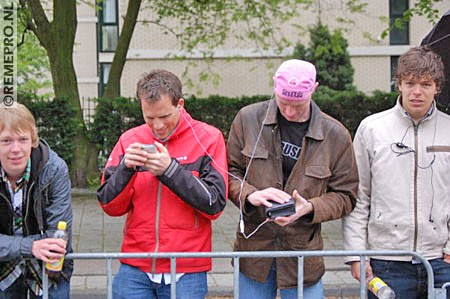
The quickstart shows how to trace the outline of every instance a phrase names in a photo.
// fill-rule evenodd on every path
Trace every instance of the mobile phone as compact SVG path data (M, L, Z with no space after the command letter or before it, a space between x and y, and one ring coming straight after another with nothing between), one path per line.
M266 217L271 219L275 219L277 217L282 217L289 216L295 213L295 201L292 197L288 202L281 204L280 203L271 201L273 203L272 207L266 207Z
M152 153L157 153L157 149L155 145L153 144L144 144L140 147L147 152Z

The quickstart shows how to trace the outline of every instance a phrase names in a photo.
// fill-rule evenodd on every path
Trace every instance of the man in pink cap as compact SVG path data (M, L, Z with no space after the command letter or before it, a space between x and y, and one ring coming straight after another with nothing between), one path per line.
M358 174L350 135L347 129L336 120L322 112L312 99L314 93L317 87L315 66L308 62L294 59L283 62L274 75L274 95L272 99L244 107L236 116L231 127L227 144L229 171L229 198L239 207L241 217L234 247L235 251L267 251L322 250L321 223L343 217L353 210L358 186ZM240 258L239 298L275 298L279 288L282 299L298 297L297 274L298 258ZM323 289L321 279L325 271L323 257L306 257L304 261L303 293L305 298L323 298Z

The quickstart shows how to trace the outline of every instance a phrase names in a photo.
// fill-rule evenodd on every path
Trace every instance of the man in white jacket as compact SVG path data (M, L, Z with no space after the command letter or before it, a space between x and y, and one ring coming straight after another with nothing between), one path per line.
M360 181L356 206L353 212L343 219L344 239L345 250L403 250L414 251L422 255L431 263L434 273L435 287L440 287L446 282L450 281L450 213L450 116L439 111L436 106L435 98L444 84L444 67L440 57L427 48L415 46L400 57L396 73L396 83L399 93L399 97L395 106L388 110L369 116L361 122L354 139L354 145ZM397 298L427 298L427 276L424 266L410 256L373 256L366 265L366 277L373 275L380 277L395 291ZM360 280L360 257L347 257L345 263L351 263L352 275L355 279ZM450 299L450 289L446 296ZM374 298L371 293L368 298Z

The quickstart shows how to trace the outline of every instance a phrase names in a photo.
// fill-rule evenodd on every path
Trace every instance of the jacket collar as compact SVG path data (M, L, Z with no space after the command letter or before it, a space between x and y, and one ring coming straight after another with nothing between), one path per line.
M398 96L397 101L395 107L402 117L410 122L414 122L414 120L410 117L409 113L405 110L401 103L403 101L402 100L401 96ZM423 122L427 121L433 118L434 118L437 113L436 103L437 102L433 101L431 106L427 113L426 114L419 122L419 124Z
M264 111L264 113L267 113L267 117L265 118L264 125L276 125L277 123L277 115L278 107L276 103L275 97L271 97L273 98L269 101L267 111ZM266 115L262 116L265 117L265 116Z
M324 140L324 135L322 125L322 113L320 109L315 102L311 99L311 112L309 125L306 133L306 137L311 138L317 140ZM275 98L272 98L269 102L268 106L267 117L263 124L267 125L277 125L277 117L278 107ZM266 111L263 112L266 113Z
M35 180L39 175L39 174L42 170L49 159L49 148L45 141L41 140L39 143L38 147L32 149L31 156L31 174L30 181Z

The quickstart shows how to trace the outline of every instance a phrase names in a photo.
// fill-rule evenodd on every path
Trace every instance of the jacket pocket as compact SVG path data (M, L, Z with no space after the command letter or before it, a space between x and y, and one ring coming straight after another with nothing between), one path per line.
M250 145L246 144L246 146L242 149L241 154L245 156L246 160L246 164L248 165L248 163L252 158L253 156L253 159L268 159L269 153L267 149L260 146Z
M326 166L320 165L314 165L312 166L306 166L305 171L305 176L304 181L302 185L304 186L304 191L306 191L308 197L318 196L326 192L327 187L329 178L331 177L331 173L330 169Z
M305 172L306 175L317 179L326 179L330 177L331 176L331 172L329 168L325 166L317 165L315 166L307 166Z
M161 208L161 212L163 216L161 224L162 224L161 228L180 229L189 230L198 228L198 213L188 204L171 192L166 194L162 199Z
M262 183L264 186L267 182L263 183L265 177L262 173L263 170L273 170L269 158L269 152L266 148L259 146L250 145L246 145L240 153L244 156L245 162L245 167L247 170L247 180L256 183L258 186L257 182Z

